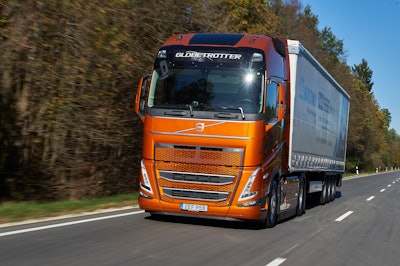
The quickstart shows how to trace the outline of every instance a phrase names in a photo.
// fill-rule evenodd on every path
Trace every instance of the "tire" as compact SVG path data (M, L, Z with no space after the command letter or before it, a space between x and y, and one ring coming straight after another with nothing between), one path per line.
M328 184L327 189L327 203L331 202L332 201L333 191L333 178L332 176L328 176L327 179L328 183L326 184Z
M306 203L306 192L305 188L306 188L305 184L305 180L303 176L302 175L299 179L299 188L297 204L296 215L298 216L302 216L304 213L305 215Z
M322 191L320 192L319 203L320 205L324 205L327 201L327 197L328 189L327 191L328 183L328 179L325 175L323 179Z
M268 202L268 207L267 216L265 222L265 227L267 228L271 228L275 226L277 221L278 201L278 191L277 184L274 180L271 185Z
M336 176L333 177L332 190L332 201L336 200L335 199L336 193L336 188L337 180Z
M330 201L331 193L330 195L331 189L331 178L328 174L328 176L326 176L326 196L325 203L329 203Z
M331 193L331 201L334 201L336 192L336 177L334 176L332 176L332 180Z

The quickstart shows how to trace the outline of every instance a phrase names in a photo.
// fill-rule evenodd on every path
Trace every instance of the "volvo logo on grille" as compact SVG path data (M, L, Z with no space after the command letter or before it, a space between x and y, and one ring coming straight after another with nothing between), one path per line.
M205 123L201 122L197 123L195 126L195 130L196 132L200 132L204 131L205 125Z

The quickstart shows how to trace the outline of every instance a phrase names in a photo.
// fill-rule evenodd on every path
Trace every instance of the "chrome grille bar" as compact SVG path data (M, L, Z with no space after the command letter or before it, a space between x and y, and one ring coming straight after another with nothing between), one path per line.
M214 175L198 173L179 172L165 171L160 171L160 177L169 181L180 182L191 183L202 184L219 185L223 185L232 184L234 181L235 176L223 175Z
M177 189L175 188L163 188L163 193L173 198L186 199L196 200L211 201L215 202L219 201L223 201L227 199L229 194L228 192L205 191L197 190Z

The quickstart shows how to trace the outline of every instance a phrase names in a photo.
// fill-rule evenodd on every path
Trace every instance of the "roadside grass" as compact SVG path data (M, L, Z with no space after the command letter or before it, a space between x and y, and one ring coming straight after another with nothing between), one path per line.
M343 178L349 178L354 176L357 174L353 173L346 172L343 174Z
M386 173L388 171L381 171L377 173L378 172L372 171L368 171L366 172L359 172L359 176L373 175L376 174ZM358 174L351 172L352 173L346 172L345 172L343 176L343 178L345 178L356 177L357 175Z
M98 198L86 200L66 200L46 203L30 201L24 202L5 202L0 204L0 224L5 223L21 221L25 220L51 217L70 214L74 214L86 212L90 212L101 209L114 208L137 205L138 193L131 194L124 194L102 198Z

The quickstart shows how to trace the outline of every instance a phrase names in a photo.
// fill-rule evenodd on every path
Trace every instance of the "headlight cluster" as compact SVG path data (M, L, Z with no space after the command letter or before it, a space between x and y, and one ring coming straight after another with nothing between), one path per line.
M143 182L144 183L140 182L140 187L147 192L151 194L153 194L153 191L150 182L148 174L143 160L141 160L141 173L143 178Z
M247 200L257 195L257 191L251 191L251 188L258 174L261 169L259 168L255 169L249 178L244 189L243 190L239 198L240 201Z

